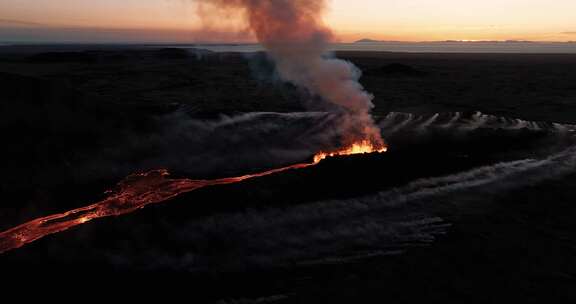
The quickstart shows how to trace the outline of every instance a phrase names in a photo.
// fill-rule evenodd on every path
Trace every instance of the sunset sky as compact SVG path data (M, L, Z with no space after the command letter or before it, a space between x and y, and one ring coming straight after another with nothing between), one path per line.
M576 0L331 0L324 19L334 30L341 41L350 41L362 38L415 41L446 40L527 40L560 41L576 40ZM121 42L191 42L204 40L221 41L246 41L252 39L245 33L234 33L206 34L199 30L201 25L190 0L0 0L0 41L57 41L102 42L106 41Z

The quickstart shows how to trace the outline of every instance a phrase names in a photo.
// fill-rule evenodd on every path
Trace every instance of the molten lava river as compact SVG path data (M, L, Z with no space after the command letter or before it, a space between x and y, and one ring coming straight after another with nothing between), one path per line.
M180 194L190 192L203 187L236 183L252 178L261 177L293 169L299 169L314 166L329 157L368 153L382 153L387 151L386 146L376 146L369 141L361 141L339 150L328 152L320 152L315 155L312 163L301 163L249 175L209 180L171 179L167 170L163 169L131 175L121 182L116 192L103 200L88 206L36 219L0 233L0 253L15 249L39 239L47 235L57 233L98 218L120 215L133 212L150 204L163 202Z

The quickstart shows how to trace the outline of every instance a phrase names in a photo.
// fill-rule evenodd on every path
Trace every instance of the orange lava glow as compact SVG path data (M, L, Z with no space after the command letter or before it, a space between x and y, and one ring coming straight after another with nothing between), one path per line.
M133 212L148 205L163 202L181 194L193 191L203 187L236 183L253 178L265 176L289 170L300 169L316 165L325 159L329 157L368 153L385 152L387 147L377 147L368 141L362 141L345 148L330 152L321 152L315 155L312 163L303 163L241 176L209 180L171 179L167 170L156 170L131 175L118 184L118 189L105 199L91 205L62 213L35 219L0 233L0 253L15 249L51 234L57 233L102 217L117 216Z
M382 146L378 147L368 140L365 140L355 143L350 146L335 151L327 152L321 152L317 153L314 157L314 163L318 163L324 159L330 157L339 156L343 156L356 154L379 153L383 153L387 151L387 146Z

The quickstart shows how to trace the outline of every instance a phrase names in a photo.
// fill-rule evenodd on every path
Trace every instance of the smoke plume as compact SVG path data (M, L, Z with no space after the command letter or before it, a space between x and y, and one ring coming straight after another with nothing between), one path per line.
M373 107L373 96L366 92L358 80L362 73L352 63L332 57L327 50L333 36L331 31L323 22L321 17L325 7L325 0L199 0L199 14L204 18L223 12L240 15L256 36L276 65L277 71L282 79L304 89L313 96L328 102L347 113L342 122L345 130L349 130L345 136L344 141L356 141L360 139L369 139L377 146L383 145L379 129L373 122L370 112Z

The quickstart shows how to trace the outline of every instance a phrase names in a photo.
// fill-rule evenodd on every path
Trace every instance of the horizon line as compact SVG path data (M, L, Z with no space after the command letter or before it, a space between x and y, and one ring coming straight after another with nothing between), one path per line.
M49 45L94 45L103 44L126 45L140 45L144 44L163 45L259 45L260 43L256 41L192 41L188 42L178 41L157 41L153 40L145 41L101 41L93 40L95 41L53 40L0 40L0 44L11 45L32 45L36 44ZM334 41L329 44L343 44L398 43L414 44L421 43L467 43L471 44L480 43L507 43L511 44L532 43L576 43L574 40L451 40L423 40L419 41L405 40L385 40L363 41L363 39L352 41Z

